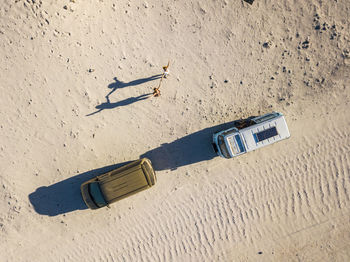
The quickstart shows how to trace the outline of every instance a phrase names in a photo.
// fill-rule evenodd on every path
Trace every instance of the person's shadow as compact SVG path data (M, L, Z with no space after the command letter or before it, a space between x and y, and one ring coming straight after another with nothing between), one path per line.
M80 174L49 186L43 186L38 188L32 193L28 196L30 201L33 206L35 211L41 215L54 216L67 213L78 210L83 210L88 209L84 202L81 195L80 188L81 184L86 181L98 175L100 175L122 166L130 162L130 161L122 163L108 166L101 168L96 169L86 172Z
M151 160L155 170L164 170L168 169L173 170L179 167L212 159L217 156L212 146L212 138L213 134L232 127L236 125L238 121L232 121L228 123L218 125L213 127L209 127L178 139L170 143L164 143L159 147L151 150L141 155L140 158L146 157Z
M118 77L114 77L114 80L115 82L108 85L108 88L112 90L106 95L106 99L108 99L110 95L116 91L118 89L124 88L130 86L134 86L138 85L151 81L156 80L161 78L162 74L157 74L159 75L154 75L150 77L144 78L139 79L131 81L127 83L120 81L116 78Z
M110 95L118 89L119 89L130 86L134 86L138 85L161 78L163 74L157 74L159 75L154 75L150 77L138 79L127 83L118 80L116 76L114 79L114 83L108 85L108 88L112 89L106 96L106 102L96 106L97 111L91 113L86 115L86 116L90 116L100 112L105 109L112 109L117 107L124 106L134 103L138 101L144 100L150 97L151 93L142 95L135 97L131 97L127 99L113 103L110 102Z
M135 97L131 97L124 100L112 103L110 101L108 97L106 97L108 101L96 106L95 108L98 109L98 110L94 112L87 115L85 116L90 116L100 112L103 110L108 109L112 109L118 107L124 106L140 101L144 100L150 97L151 94L152 96L152 93L148 93L150 94L146 94Z

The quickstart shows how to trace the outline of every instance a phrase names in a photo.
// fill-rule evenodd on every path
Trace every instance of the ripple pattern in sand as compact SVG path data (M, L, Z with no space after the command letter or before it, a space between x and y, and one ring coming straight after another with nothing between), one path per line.
M89 253L92 261L164 261L174 260L195 261L214 261L224 257L228 250L241 241L246 241L251 244L267 235L273 239L298 231L302 227L307 227L318 223L328 216L336 216L349 208L349 198L350 186L349 175L350 139L347 133L340 130L328 128L318 135L311 138L301 137L287 143L297 143L301 146L287 148L279 144L279 153L273 153L277 147L271 149L271 154L260 152L262 159L253 163L248 162L222 167L215 166L211 168L206 179L199 177L167 195L161 199L153 198L151 207L142 207L119 219L111 216L115 223L102 224L98 230L93 230L83 236L98 245L93 248L64 248L69 251L64 260L74 260L82 253ZM118 213L117 206L111 213ZM127 233L119 228L128 228Z

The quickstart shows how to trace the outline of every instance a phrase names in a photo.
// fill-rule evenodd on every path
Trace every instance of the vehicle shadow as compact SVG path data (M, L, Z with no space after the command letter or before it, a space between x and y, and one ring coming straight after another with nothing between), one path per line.
M128 161L123 163L111 165L105 167L92 170L75 176L59 182L49 186L43 186L38 188L32 193L28 197L30 202L33 206L35 211L41 215L54 216L67 213L78 210L83 210L87 208L82 198L80 191L80 185L84 182L96 176L110 171L131 162L132 161Z
M159 171L168 169L173 170L177 169L179 167L213 159L213 158L217 156L212 146L212 135L215 133L234 126L237 121L231 121L231 122L204 129L191 134L176 140L170 143L163 144L159 147L151 150L141 155L140 158L145 157L149 158L152 162L154 169Z

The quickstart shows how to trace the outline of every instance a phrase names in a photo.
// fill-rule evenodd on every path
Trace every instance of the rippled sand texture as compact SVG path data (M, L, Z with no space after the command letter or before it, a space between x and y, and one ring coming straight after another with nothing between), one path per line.
M55 1L5 0L0 9L0 137L0 245L1 261L344 261L350 261L350 99L350 1L255 1L251 6L242 1L151 1L138 3L130 1L67 1L59 4ZM156 168L158 180L155 187L98 211L87 210L80 197L79 188L81 182L140 156L148 156ZM211 134L233 120L277 110L285 115L291 134L290 139L230 160L216 157L211 147ZM157 76L170 59L170 76L162 82L160 98L140 99L159 84Z

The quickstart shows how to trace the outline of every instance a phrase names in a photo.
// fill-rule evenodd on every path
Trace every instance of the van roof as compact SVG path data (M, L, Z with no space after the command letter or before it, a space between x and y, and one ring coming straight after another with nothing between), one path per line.
M130 168L124 169L123 171L115 172L109 176L105 178L100 181L100 187L107 202L110 203L116 200L141 189L149 187L149 185L141 165L138 163Z
M239 134L240 133L243 139L244 143L246 147L246 152L251 151L264 146L281 140L289 137L290 135L286 122L282 114L278 114L277 116L264 122L250 126L246 128L240 130Z

